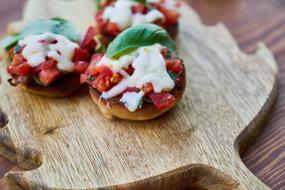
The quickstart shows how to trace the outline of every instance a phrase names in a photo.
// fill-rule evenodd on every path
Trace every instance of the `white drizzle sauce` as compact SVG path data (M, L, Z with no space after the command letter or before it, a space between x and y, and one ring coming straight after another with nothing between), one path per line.
M134 69L134 73L130 76L125 73L121 82L112 88L108 91L102 93L101 97L106 100L116 96L124 92L127 87L131 87L142 88L144 84L151 83L155 93L159 93L165 90L170 91L174 88L175 84L167 72L166 65L164 58L161 53L163 46L156 44L151 46L141 47L135 51L127 55L123 56L117 60L110 59L106 55L99 61L98 65L104 64L110 67L114 73L117 72L121 73L124 68L128 68L129 65L132 65ZM136 111L143 96L141 91L140 93L128 93L127 96L125 92L121 100L130 111Z
M125 92L120 100L120 102L122 102L129 111L133 112L139 108L137 107L139 107L143 97L145 96L143 95L145 95L143 91L139 91L141 92Z
M115 6L110 6L106 7L103 13L103 17L104 19L117 24L120 29L122 30L135 25L146 23L151 23L157 20L165 20L164 15L159 11L154 9L145 14L137 13L133 14L132 11L132 6L137 5L138 3L128 0L117 0L114 5Z
M164 0L163 5L164 3L165 7L173 11L177 11L177 10L179 6L178 7L178 2L175 0Z
M156 3L156 4L158 3L162 4L167 8L174 11L177 11L178 5L177 7L178 3L177 0L147 0L147 3Z
M74 50L79 47L79 45L71 41L64 36L53 34L49 32L38 35L31 35L26 37L22 40L19 41L19 45L24 47L22 54L27 61L30 66L35 67L46 61L46 57L52 58L57 61L57 68L62 71L68 72L72 72L74 68L74 63L73 65L72 59L74 55Z
M161 0L147 0L147 3L161 3Z

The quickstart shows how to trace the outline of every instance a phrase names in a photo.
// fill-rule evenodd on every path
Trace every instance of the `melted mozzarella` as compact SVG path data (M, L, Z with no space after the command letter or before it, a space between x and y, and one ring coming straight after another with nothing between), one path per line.
M127 69L129 65L133 62L134 58L134 55L125 55L119 58L121 59L117 60L114 60L109 58L105 55L99 62L99 63L96 64L99 65L103 65L101 64L107 65L111 68L114 73L116 73L123 69L124 68L126 68Z
M159 11L155 9L154 9L150 11L146 14L137 13L133 16L132 21L132 26L146 23L152 23L157 20L162 20L164 21L165 19L163 14Z
M131 25L132 11L132 6L136 4L136 3L131 1L125 0L119 0L115 2L114 7L113 6L109 6L105 9L103 14L103 18L107 20L108 20L109 18L110 22L116 23L119 27L120 29L124 29L130 26Z
M134 69L134 73L130 76L127 74L122 74L124 78L123 78L121 82L106 92L103 92L101 96L104 99L109 99L118 95L124 92L127 87L131 87L142 88L144 84L151 83L155 93L159 93L164 90L171 91L175 85L173 81L167 72L166 65L164 58L161 53L161 49L163 48L160 44L156 44L151 46L142 47L128 55L122 56L120 59L116 60L111 59L104 56L98 64L98 65L105 64L109 66L112 70L114 72L124 73L124 68L128 68L131 63ZM138 97L142 98L143 96L133 94L129 94L124 97L124 94L121 102L125 102L126 107L131 107L128 109L133 111L134 107L138 108Z
M174 11L177 11L178 7L178 2L175 0L165 0L164 3L164 4L166 7L167 8Z
M106 7L103 13L103 19L108 20L113 23L116 23L121 30L125 29L132 26L144 23L151 23L157 20L165 20L164 16L160 11L156 10L152 10L150 11L146 14L137 13L133 15L132 10L132 6L139 4L135 2L130 0L117 0L114 5L115 6L110 6Z
M147 3L160 3L162 1L160 0L147 0Z
M147 0L147 3L158 3L162 4L169 9L175 11L177 11L178 5L178 4L177 0L162 0L164 1L160 0Z
M121 99L120 98L120 102L122 102L129 111L133 112L140 106L142 99L144 96L145 95L143 91L139 91L141 92L128 92L124 93Z
M74 63L73 65L72 59L74 55L74 50L79 47L78 44L74 43L64 36L54 34L50 33L44 33L40 35L31 35L26 37L22 40L19 41L19 45L24 47L22 54L30 65L33 67L37 66L46 61L46 57L51 58L57 61L57 66L59 70L67 72L72 72L74 68Z

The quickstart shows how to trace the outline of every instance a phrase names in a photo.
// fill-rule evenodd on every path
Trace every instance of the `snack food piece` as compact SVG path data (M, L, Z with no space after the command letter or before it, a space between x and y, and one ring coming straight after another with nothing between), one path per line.
M95 18L97 23L98 28L105 41L109 42L121 32L130 27L141 24L150 23L156 24L164 28L168 32L171 37L175 38L178 31L178 22L179 14L177 11L179 4L176 0L103 0L99 2L98 7L99 11L97 13Z
M182 60L176 57L174 50L175 46L165 30L155 25L149 24L135 26L128 29L121 33L109 46L106 54L94 54L91 63L85 73L81 75L81 82L90 84L90 92L94 101L99 107L102 113L109 118L116 117L131 120L148 120L159 116L170 109L179 102L182 97L186 85L185 76L185 69Z
M8 73L13 77L9 82L13 85L18 85L29 92L41 95L61 97L71 95L78 89L81 87L80 80L80 74L85 72L89 64L91 56L94 52L94 48L90 48L87 44L86 35L81 44L80 43L80 36L69 22L61 19L52 19L48 20L38 20L30 23L17 35L10 36L3 41L4 47L11 55L11 61L7 68Z

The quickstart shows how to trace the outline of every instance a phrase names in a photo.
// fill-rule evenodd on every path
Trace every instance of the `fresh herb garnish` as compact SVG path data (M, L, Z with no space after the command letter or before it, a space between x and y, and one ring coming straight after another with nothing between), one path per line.
M87 77L87 80L91 81L95 81L93 80L97 79L93 76L91 75Z
M145 0L131 0L131 1L139 3L146 5L147 3L147 1Z
M140 47L145 46L149 46L158 43L168 48L171 52L175 52L175 45L173 41L168 34L164 29L156 25L152 24L141 24L143 25L138 25L130 28L124 31L120 34L110 43L108 48L107 51L107 56L111 58L118 58L130 52L135 50Z
M1 45L4 49L8 50L15 46L18 42L20 40L26 37L26 36L40 34L47 32L53 33L55 34L62 35L68 38L72 41L77 42L79 41L79 36L74 27L71 23L63 19L59 18L55 18L53 19L43 19L30 22L19 34L15 34L7 37L2 40Z
M96 10L98 10L96 11L101 10L102 6L101 8L101 0L94 0L94 1L96 5Z
M8 50L15 46L20 39L19 34L13 34L15 35L8 36L4 38L1 42L1 47L7 50Z

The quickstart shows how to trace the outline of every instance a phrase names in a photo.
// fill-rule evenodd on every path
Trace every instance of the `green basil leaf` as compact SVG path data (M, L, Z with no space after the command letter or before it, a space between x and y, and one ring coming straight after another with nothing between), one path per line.
M107 56L111 58L119 58L119 57L137 49L138 48L144 46L149 46L158 43L168 48L172 53L176 50L175 45L173 41L168 34L164 29L156 25L152 24L141 24L143 25L138 25L125 30L121 33L110 43L108 48L107 49Z
M60 17L55 17L50 20L53 20L63 22L69 22L65 19Z
M8 36L1 41L1 48L6 49L4 50L8 50L15 46L16 46L16 45L20 38L19 35L15 35L11 36Z
M71 23L63 19L59 18L56 18L52 19L45 19L33 21L28 24L27 25L19 34L15 35L9 36L2 40L1 45L1 46L7 50L8 50L15 46L19 40L20 40L26 37L26 36L40 34L47 32L53 33L55 34L62 35L68 38L72 41L77 42L79 42L79 36L74 27Z
M23 38L29 35L37 34L41 34L47 32L48 32L65 36L71 40L76 42L79 41L79 37L77 32L76 31L76 30L72 24L62 19L57 19L48 19L38 20L31 22L21 31L20 36L22 38Z
M145 0L131 0L131 1L139 3L146 5L147 3L147 1Z
M94 1L96 5L96 9L97 11L101 9L101 0L94 0Z

